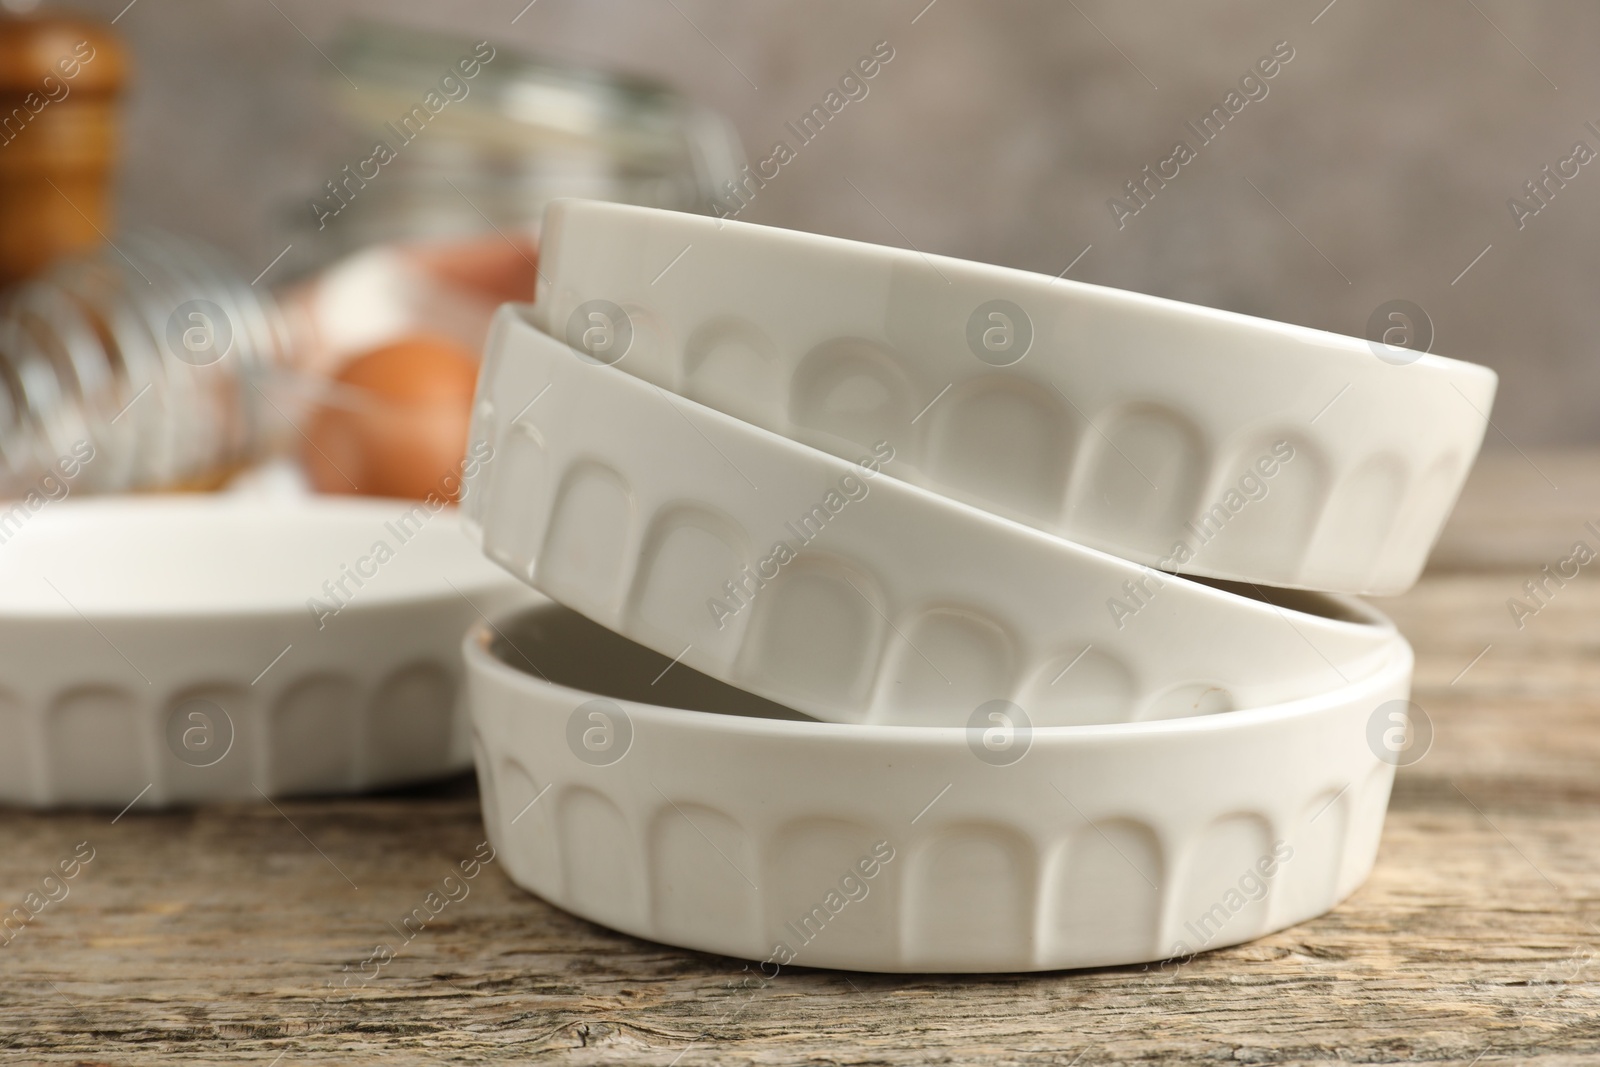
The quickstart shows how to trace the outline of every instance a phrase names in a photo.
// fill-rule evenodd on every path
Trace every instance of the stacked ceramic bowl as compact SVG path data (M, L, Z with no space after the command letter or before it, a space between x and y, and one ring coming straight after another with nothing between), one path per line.
M1391 623L1345 593L1399 593L1415 579L1478 450L1496 382L1489 370L1429 355L1384 360L1364 341L1007 269L690 215L567 200L546 215L538 302L499 311L481 375L471 451L483 461L463 504L488 556L554 601L477 628L466 642L478 768L488 829L513 879L558 906L629 934L764 963L888 970L1030 970L1151 961L1238 942L1321 914L1355 889L1372 866L1396 762L1382 744L1403 724L1413 657Z

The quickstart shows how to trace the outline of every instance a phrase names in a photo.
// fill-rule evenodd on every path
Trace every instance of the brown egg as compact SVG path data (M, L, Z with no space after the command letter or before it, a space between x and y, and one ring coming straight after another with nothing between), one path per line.
M383 345L350 361L338 372L328 397L308 421L303 459L313 487L323 492L424 499L430 496L453 500L458 496L461 464L467 441L478 363L475 355L454 341L434 336L420 335Z

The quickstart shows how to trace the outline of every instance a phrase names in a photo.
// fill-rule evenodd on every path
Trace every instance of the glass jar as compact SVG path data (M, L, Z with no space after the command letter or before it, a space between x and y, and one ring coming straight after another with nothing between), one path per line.
M368 137L354 140L350 157L329 160L327 178L300 218L327 246L329 258L376 242L450 237L492 228L534 234L546 203L557 197L581 197L700 212L739 170L744 158L736 133L725 118L652 81L520 55L503 48L379 24L357 22L329 50L341 73L328 76L350 127Z

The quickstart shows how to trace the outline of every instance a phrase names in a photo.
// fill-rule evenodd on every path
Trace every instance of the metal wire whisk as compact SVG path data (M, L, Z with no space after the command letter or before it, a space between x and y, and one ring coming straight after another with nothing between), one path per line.
M0 297L0 498L63 495L66 487L96 492L214 485L261 453L268 444L262 383L286 361L289 331L272 295L249 286L219 255L201 243L162 232L131 235L91 256L65 261Z

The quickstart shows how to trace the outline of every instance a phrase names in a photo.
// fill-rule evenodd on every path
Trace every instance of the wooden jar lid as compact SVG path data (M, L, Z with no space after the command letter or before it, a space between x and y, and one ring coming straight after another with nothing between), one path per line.
M95 94L115 93L122 88L126 74L125 55L119 39L102 24L64 16L36 17L0 16L0 94L11 96L36 91L44 95L52 89L44 83L48 77L69 85L72 92Z
M127 74L126 51L107 26L71 17L0 17L0 284L7 284L40 271L59 258L95 244L110 230L110 178L117 151L118 98Z

